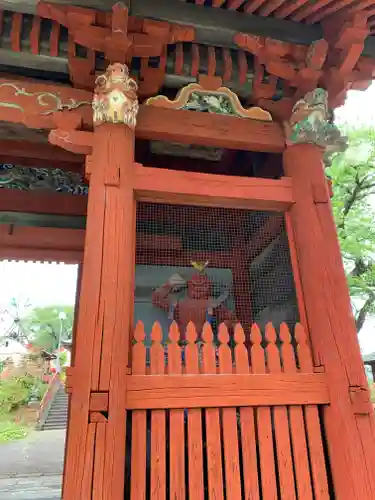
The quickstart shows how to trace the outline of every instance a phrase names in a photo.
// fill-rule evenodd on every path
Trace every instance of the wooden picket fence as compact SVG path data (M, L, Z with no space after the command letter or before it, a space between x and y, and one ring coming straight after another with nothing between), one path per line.
M178 344L180 336L176 323L172 324L166 345L162 344L162 330L157 322L151 332L152 347L144 347L145 333L143 324L139 323L135 329L132 359L132 371L127 383L127 398L128 420L125 498L131 499L216 500L323 500L335 497L329 488L326 454L324 450L319 406L330 403L324 373L315 373L311 355L302 325L295 326L293 347L290 332L286 324L282 325L278 334L270 323L263 336L256 324L251 330L251 348L246 348L244 331L238 324L234 333L235 345L231 342L225 324L220 326L218 335L219 345L215 342L210 325L205 325L200 343L193 323L188 326L185 345ZM146 352L150 348L150 367L146 361Z

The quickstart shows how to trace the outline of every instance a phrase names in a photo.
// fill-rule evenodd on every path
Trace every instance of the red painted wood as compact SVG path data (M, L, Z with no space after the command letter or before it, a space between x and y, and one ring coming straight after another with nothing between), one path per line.
M85 216L87 209L87 198L84 196L73 196L68 194L33 191L28 192L19 190L7 189L0 189L0 211L20 212L34 214L64 215L71 216ZM83 255L84 236L81 241L81 250ZM46 233L50 230L54 231L57 228L44 228ZM63 234L65 229L62 229L59 234ZM75 230L77 231L82 233L85 230Z
M92 500L101 500L104 496L103 486L104 482L105 449L107 423L97 423L96 426L95 449L94 460L94 470L93 479L92 496Z
M324 420L331 465L337 496L363 500L372 498L372 473L369 467L364 467L365 459L349 393L349 381L346 370L352 369L344 355L345 345L358 340L350 339L350 334L344 341L343 332L348 333L337 325L341 315L347 315L349 308L337 310L336 296L340 289L338 284L337 293L330 290L331 272L327 265L332 257L330 246L327 247L327 237L323 232L314 198L317 185L327 190L320 150L308 144L289 147L284 156L284 172L292 177L295 188L295 203L290 212L296 241L299 264L311 339L314 351L319 353L319 358L323 362L332 399L330 405L324 409ZM359 362L355 362L354 370L360 370ZM301 157L305 166L301 169ZM353 347L349 347L349 353L353 351ZM373 439L373 435L366 438Z
M0 258L11 260L27 260L56 262L79 263L82 261L82 251L85 235L83 230L56 228L30 227L24 226L0 225Z
M146 496L146 410L134 410L132 417L132 452L131 459L132 463L131 474L131 500L145 500ZM137 343L133 346L132 365L132 374L137 375L145 374L146 366L146 349L144 345L145 334L143 324L139 323L136 327L134 335L134 339Z
M222 411L222 422L223 436L224 454L225 482L227 498L241 498L242 492L240 477L239 440L237 429L237 419L236 408L224 408ZM223 323L219 328L219 339L220 343L219 352L219 373L223 374L228 373L232 373L232 356L231 351L228 345L229 339L229 335L226 327Z
M207 467L208 469L208 487L212 498L216 500L224 500L221 447L222 447L221 441L220 424L219 410L214 408L205 409L206 439ZM207 322L203 329L202 337L204 344L202 348L203 366L203 374L212 374L216 373L215 350L213 344L213 336L211 327Z
M272 434L272 430L271 411L269 407L258 407L256 410L256 420L259 452L260 458L261 480L262 498L266 498L270 500L277 500L278 496L277 492L274 448ZM253 325L251 331L251 340L252 344L251 351L251 364L253 373L257 373L262 374L266 373L265 353L261 345L262 338L261 333L257 325Z
M308 324L305 303L302 286L300 272L299 268L297 251L295 239L291 217L289 211L285 215L285 223L289 246L289 249L291 262L297 299L300 322L304 328L306 333L308 334ZM317 358L316 360L316 364L319 365L321 364ZM309 344L311 347L311 342L309 339Z
M13 12L12 19L12 25L10 37L11 41L11 47L14 52L20 52L21 50L21 35L23 18L23 14L17 12Z
M200 62L199 45L198 45L194 43L192 45L192 59L191 72L191 76L197 77L196 76L198 75Z
M257 440L255 426L255 413L252 407L240 408L240 421L241 435L242 455L243 467L244 493L246 499L260 500L259 489L258 462L256 444ZM245 374L250 373L248 351L244 345L245 339L245 335L241 325L236 325L234 335L236 344L234 356L235 356L235 365L237 374L241 373Z
M189 409L188 414L188 453L189 475L189 496L191 500L204 500L203 470L203 452L202 445L203 441L202 434L202 413L200 409ZM188 343L185 350L186 362L186 373L191 375L200 373L199 372L198 347L196 343L197 339L197 333L193 324L189 323L186 333L186 339Z
M175 55L176 56L175 63L175 73L180 75L181 73L182 75L184 59L183 45L180 43L176 44L176 48Z
M165 432L166 426L166 418L164 410L153 410L151 416L151 462L150 466L151 472L151 485L150 489L152 498L156 500L165 500L166 496L166 436ZM161 344L162 336L162 332L159 324L155 323L152 330L151 337L153 344L151 348L151 374L155 375L164 373L164 349Z
M61 25L59 23L52 21L52 28L50 38L50 55L53 57L57 57L59 53L59 49L60 29Z
M185 441L184 422L184 410L180 409L170 410L170 446L169 450L170 472L170 497L176 500L185 500L185 450L184 445ZM180 333L176 322L172 322L169 333L168 356L168 374L182 374L181 349L177 343L180 339Z
M103 353L107 348L105 344L113 346L111 356L111 369L109 383L109 410L111 417L108 422L106 448L106 455L105 486L108 500L122 500L124 480L125 460L126 417L124 415L126 393L123 389L126 382L130 340L133 328L131 323L133 306L134 244L135 235L134 226L134 211L135 207L132 180L134 176L134 133L128 127L117 127L109 124L108 131L103 124L98 130L103 136L98 138L102 145L97 157L98 165L103 165L107 162L106 182L110 185L106 199L108 204L108 198L114 188L113 184L118 180L118 190L116 194L117 208L107 228L105 245L107 252L111 240L114 248L113 255L118 255L117 267L115 263L107 272L112 278L112 286L108 288L103 336ZM110 297L110 293L116 295L116 300ZM114 314L117 319L113 324L112 320ZM118 229L116 233L116 223Z
M264 4L267 0L248 0L244 8L244 11L249 14L251 14L255 12L258 8Z
M196 113L189 111L168 109L155 106L141 105L137 120L136 136L141 139L174 141L183 143L243 150L271 152L282 152L285 148L284 136L281 125L275 122L261 122L256 120L240 119L235 117L202 113ZM30 99L27 95L14 92L14 88L10 86L1 86L0 91L0 99L14 106L10 115L8 107L0 107L0 120L23 124L31 128L42 129L56 129L59 125L56 120L62 115L52 113L42 115L40 105L36 99ZM63 104L71 103L71 99L88 104L80 106L79 111L70 111L64 117L79 126L82 121L86 130L92 130L92 110L91 105L92 93L64 86L47 85L33 82L28 80L21 84L27 93L48 92L59 96ZM239 50L240 80L244 83L246 79L247 64L245 53ZM87 133L79 131L69 132L76 138L80 137L87 138ZM0 83L11 83L17 85L17 80L10 81L2 78ZM80 151L86 154L88 149L81 144ZM67 148L72 143L59 141ZM174 126L170 127L171 122Z
M296 500L295 487L295 482L289 428L288 414L286 406L278 406L273 409L274 430L275 435L278 472L280 480L280 487L284 499ZM268 368L270 373L281 373L281 362L279 349L276 345L277 337L276 332L272 324L267 324L265 335L268 342L266 349Z
M96 433L96 423L91 423L87 425L87 429L84 435L85 449L84 464L84 468L81 480L80 491L81 498L85 500L91 500L92 496L93 473L94 457L94 452ZM68 488L66 486L66 482L65 480L64 494L65 498L69 498L70 492L68 492ZM66 465L70 465L68 461Z
M238 55L238 61L237 59L239 71L239 81L242 86L246 83L247 77L248 66L247 59L245 51L242 50L238 50L237 57Z
M310 455L310 465L314 487L315 499L320 500L328 500L330 495L328 485L325 459L320 429L320 420L317 406L312 405L305 406L305 423L307 434L308 444ZM307 338L304 330L302 326L297 324L295 330L295 335L298 345L298 355L301 372L311 372L313 369L313 362L310 349L307 343Z
M226 82L231 80L232 76L233 69L232 58L230 50L224 48L222 50L224 65L223 81Z
M295 459L294 461L298 498L309 500L313 498L312 494L308 447L307 446L303 408L296 406L290 406L289 410L290 430L293 452ZM280 338L282 342L281 351L283 362L283 372L288 374L297 373L297 366L293 347L291 344L291 336L288 328L286 324L280 326Z
M77 495L84 500L89 498L82 496L81 492L85 463L85 437L87 430L87 425L91 384L92 362L95 340L96 319L98 310L101 286L100 272L102 265L103 248L104 204L104 195L103 170L97 170L91 179L88 207L88 216L85 240L85 251L79 314L77 328L75 368L79 382L75 386L71 398L71 425L66 453L67 457L64 478L64 489L67 500Z
M247 178L240 177L228 183L228 176L204 174L192 172L176 171L137 166L135 184L137 199L141 201L156 201L171 204L183 204L203 206L218 206L232 208L262 209L275 211L288 209L293 204L293 197L292 184L287 177L279 180L269 179Z
M118 127L110 125L103 125L95 131L93 158L91 166L90 188L85 247L85 259L77 334L76 370L78 382L74 384L71 408L74 425L69 434L67 466L65 480L67 495L80 496L85 454L83 439L86 432L90 391L98 388L101 351L111 367L110 372L106 371L101 378L102 386L109 389L109 402L108 409L110 417L106 426L105 457L101 498L115 500L122 498L124 485L126 422L125 404L126 392L122 390L126 381L128 352L130 332L130 322L133 299L132 281L133 269L132 264L134 243L133 209L134 205L132 184L133 158L134 135L127 127ZM122 175L116 186L116 175L121 167ZM111 267L108 255L115 256Z

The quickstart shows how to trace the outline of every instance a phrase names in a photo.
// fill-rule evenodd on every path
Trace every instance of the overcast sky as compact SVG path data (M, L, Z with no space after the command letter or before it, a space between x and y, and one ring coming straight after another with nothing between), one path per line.
M72 265L13 262L2 261L0 265L0 311L7 306L12 298L16 297L21 304L29 300L35 306L56 305L54 304L65 305L74 304L76 287L77 267ZM349 92L346 104L336 111L336 118L339 122L359 125L363 123L375 125L375 84L372 84L368 90L360 92L354 91ZM360 335L361 348L364 353L375 351L375 318L367 322Z

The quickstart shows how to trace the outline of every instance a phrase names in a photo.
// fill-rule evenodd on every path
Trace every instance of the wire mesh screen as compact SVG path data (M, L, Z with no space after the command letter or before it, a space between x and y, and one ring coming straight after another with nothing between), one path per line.
M134 316L135 322L142 319L147 335L157 320L161 324L166 340L171 322L175 320L179 325L182 342L187 324L193 321L199 334L206 321L210 322L216 336L218 324L225 322L230 332L239 321L248 335L250 325L256 321L262 330L268 322L272 322L276 328L284 321L293 328L298 319L298 311L284 218L284 214L234 209L171 205L139 202L137 207L135 295Z

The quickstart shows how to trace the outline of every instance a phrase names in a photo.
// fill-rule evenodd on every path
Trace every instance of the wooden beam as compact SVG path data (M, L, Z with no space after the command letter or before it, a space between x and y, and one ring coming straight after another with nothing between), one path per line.
M136 131L136 136L141 139L160 140L234 149L270 152L282 152L285 148L284 136L281 124L213 114L157 108L152 106L142 105L139 112ZM72 126L92 128L92 93L85 91L64 86L53 86L40 83L12 81L0 79L0 121L16 123L22 123L30 128L43 129L54 129L59 128L60 116L59 110L65 110Z
M230 208L237 208L259 210L286 211L293 203L292 182L287 178L276 180L252 178L239 178L222 175L216 175L174 171L138 166L136 170L136 181L135 186L136 198L141 201L208 206L218 206Z
M59 261L67 263L78 263L82 262L84 245L85 231L83 230L48 228L24 227L15 227L11 225L0 225L0 259L15 260L50 261Z
M229 185L227 175L213 175L151 168L138 165L136 169L136 179L135 184L136 198L140 201L149 201L174 204L179 203L192 204L200 206L224 206L230 208L243 208L247 209L285 211L294 203L291 180L287 177L278 180L253 178L232 177ZM7 212L59 216L85 217L87 212L87 197L67 194L38 191L22 191L10 189L0 189L0 212Z
M42 163L53 168L59 168L57 165L72 171L82 170L85 160L83 156L77 155L47 143L42 143L14 140L0 140L0 163L15 163L16 160L20 165L24 160L33 162L36 167Z
M322 404L328 404L330 400L324 374L306 374L299 373L294 375L282 374L256 374L188 375L160 375L156 376L144 375L132 375L127 378L127 409L156 409L254 406L287 405Z
M61 57L54 57L44 54L32 54L24 51L18 52L5 48L0 48L0 60L2 65L5 66L19 68L27 68L33 70L41 70L61 76L63 74L67 74L69 70L67 58Z
M136 133L137 138L194 144L223 148L278 153L285 149L284 135L281 126L277 123L256 121L229 116L217 115L181 110L166 109L149 106L141 106L138 118Z
M82 217L86 216L87 208L87 196L74 196L69 194L45 192L41 191L24 191L12 189L0 189L0 212L16 212L34 214L65 215L64 216Z
M16 212L0 212L0 224L3 224L16 226L35 227L69 229L85 229L86 225L86 217L76 217L61 215L39 214L35 214Z

